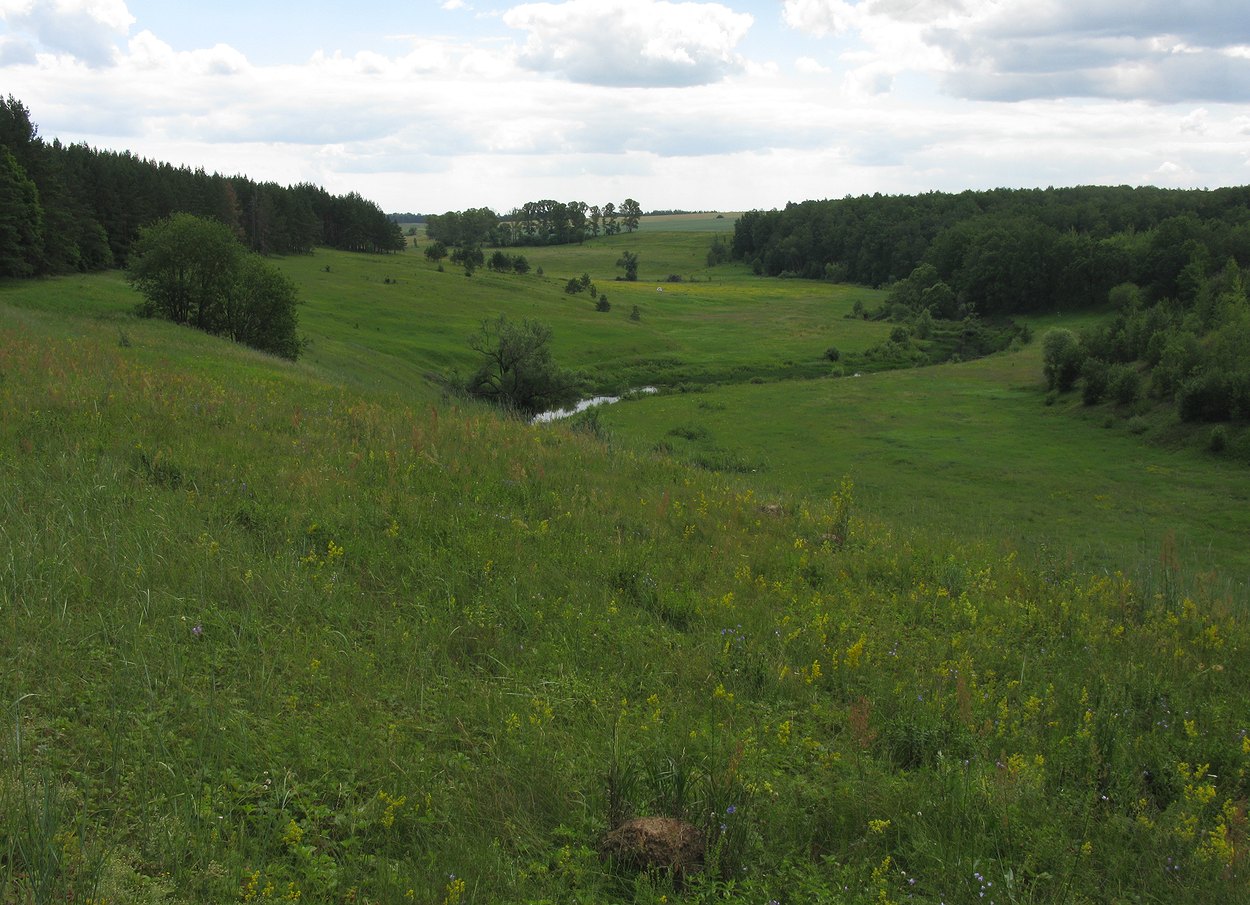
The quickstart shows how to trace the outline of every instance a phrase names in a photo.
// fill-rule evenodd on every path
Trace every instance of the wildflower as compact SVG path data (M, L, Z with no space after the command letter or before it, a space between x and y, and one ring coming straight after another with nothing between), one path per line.
M194 637L198 639L203 635L203 628L202 624L197 624L191 628L191 632Z

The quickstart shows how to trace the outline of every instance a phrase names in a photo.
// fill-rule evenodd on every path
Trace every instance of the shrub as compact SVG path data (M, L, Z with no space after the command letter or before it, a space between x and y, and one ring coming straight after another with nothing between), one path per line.
M1228 444L1228 439L1227 428L1221 424L1212 428L1209 438L1208 447L1211 452L1218 454L1224 452Z
M1089 407L1101 401L1107 393L1110 377L1110 368L1107 362L1099 358L1090 357L1084 361L1081 368L1081 374L1083 382L1082 393L1082 402Z
M601 294L595 306L597 311L604 312L610 311L611 306L606 294Z
M1136 368L1131 365L1122 365L1111 369L1109 378L1108 391L1112 398L1120 405L1130 405L1138 400L1141 395L1141 378Z
M831 346L825 350L824 357L831 362L837 362L840 358L840 352L838 348Z
M1064 392L1072 388L1080 372L1083 357L1079 342L1073 332L1065 328L1057 328L1048 331L1043 338L1043 367L1049 388Z
M1177 395L1178 411L1183 421L1225 421L1245 418L1250 412L1250 371L1230 374L1208 371L1192 378L1186 382Z

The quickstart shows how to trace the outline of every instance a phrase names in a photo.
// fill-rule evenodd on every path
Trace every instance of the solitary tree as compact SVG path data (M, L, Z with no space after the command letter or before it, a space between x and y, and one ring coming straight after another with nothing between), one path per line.
M631 232L638 228L640 218L642 214L641 208L638 202L631 198L627 198L622 204L620 211L621 212L623 224L627 232Z
M482 357L481 366L465 383L465 389L472 395L530 415L557 407L575 398L575 381L552 361L549 345L552 336L550 328L543 324L525 319L516 325L501 315L497 319L484 321L479 332L470 340L470 347Z
M630 251L624 251L616 263L616 266L624 268L625 272L625 279L628 281L637 281L638 264L639 258L638 254Z

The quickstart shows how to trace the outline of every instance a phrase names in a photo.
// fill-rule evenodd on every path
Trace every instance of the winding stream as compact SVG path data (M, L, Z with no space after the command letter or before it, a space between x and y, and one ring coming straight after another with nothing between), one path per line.
M531 423L546 423L573 416L595 406L612 404L633 396L654 394L658 392L657 387L647 386L632 390L620 396L598 396L585 399L579 401L569 408L564 408L543 412L536 415L531 419Z

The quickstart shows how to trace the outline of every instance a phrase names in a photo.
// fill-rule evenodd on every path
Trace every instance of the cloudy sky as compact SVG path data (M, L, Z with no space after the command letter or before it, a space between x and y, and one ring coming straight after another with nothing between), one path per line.
M850 194L1095 183L1211 187L1250 183L1250 3L1239 0L729 0L717 3L652 0L391 0L271 2L255 0L0 0L0 90L25 102L42 135L258 179L317 183L336 193L358 191L387 210L431 212L485 205L501 210L541 197L602 203L634 196L646 210L661 208L737 210Z

